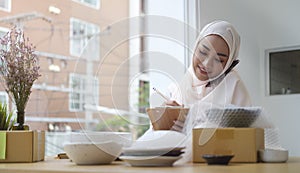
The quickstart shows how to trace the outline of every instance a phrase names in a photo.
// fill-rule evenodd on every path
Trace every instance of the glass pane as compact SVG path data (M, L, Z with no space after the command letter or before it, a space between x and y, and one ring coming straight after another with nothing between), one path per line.
M71 53L76 56L79 56L81 52L82 46L81 47L82 43L82 40L80 39L76 39L78 38L74 39L73 38L71 46L72 50L71 48Z
M76 99L77 101L77 103L80 99L80 94L73 93L72 92L71 97L73 103Z
M149 106L149 82L147 81L142 81L142 79L139 83L139 112L142 113L146 113L146 108L149 108L150 104Z
M81 89L81 85L80 80L76 79L75 78L72 82L72 85L71 86L74 91L79 91Z
M1 38L7 34L8 30L9 29L5 28L0 27L0 36ZM4 46L0 45L0 47L1 49L6 48Z
M5 93L0 93L0 102L3 104L1 105L6 104L7 105L8 104L7 101L7 95L6 97Z
M300 74L300 49L294 50L287 50L289 49L281 51L273 52L272 51L269 53L270 79L270 95L287 94L293 94L300 93L300 80L299 82Z
M20 26L24 31L25 37L29 37L29 42L36 46L36 52L40 66L41 77L35 81L26 109L29 121L25 122L33 129L43 129L48 131L46 142L46 155L56 155L63 151L62 144L68 140L66 131L97 130L97 124L110 125L117 128L104 128L108 131L111 130L130 131L139 136L149 128L149 122L145 113L145 117L139 117L134 113L138 113L138 101L144 108L147 104L148 91L145 86L141 86L141 93L139 93L139 80L148 81L149 77L146 70L141 73L140 69L146 69L150 63L147 56L142 56L142 52L151 52L152 50L147 50L148 46L153 47L140 35L140 31L147 31L148 28L144 28L142 20L132 20L131 15L130 1L118 1L116 10L116 2L109 0L102 1L103 11L89 7L101 5L99 0L62 0L51 1L30 0L31 4L24 1L13 1L11 11L1 13L1 19L7 19L7 23L3 22L0 27L7 27L11 24ZM121 118L112 111L116 109L133 113ZM55 14L49 12L45 7L54 6L60 9L61 13ZM135 11L138 17L142 6L144 11L146 5L140 0ZM82 110L92 95L92 108L82 111ZM98 107L104 107L109 111L103 116L99 114ZM184 7L177 4L176 8L169 8L179 15L183 14L178 9ZM140 73L141 77L132 85L131 81ZM87 75L97 79L89 81L83 80ZM5 92L4 83L1 81L0 91ZM166 9L167 5L161 6L161 2L157 0L158 7ZM8 1L0 0L0 5L5 6ZM166 51L173 52L178 49L173 47ZM168 29L161 27L160 29L165 30L169 33L173 33ZM182 58L183 56L176 51L175 54ZM159 40L155 45L162 47L158 42L163 43ZM88 49L85 56L80 54ZM9 105L14 105L10 99ZM135 53L131 54L134 46ZM136 44L131 43L134 38ZM130 26L133 21L134 27ZM153 14L159 17L160 14ZM164 55L168 53L162 51ZM54 127L59 127L59 131ZM16 107L10 106L10 109Z
M74 110L80 110L80 105L81 104L72 102L71 104L71 108Z
M97 7L99 3L99 0L83 0L84 2L91 5L95 7Z
M11 0L0 0L0 8L6 9L10 8L8 7L9 5L9 1Z
M80 54L84 45L85 45L84 37L85 31L85 25L83 23L76 19L72 18L71 21L71 25L72 30L71 33L72 33L70 45L71 54L75 55L76 56L80 56Z
M8 32L1 31L0 29L0 37L2 37Z

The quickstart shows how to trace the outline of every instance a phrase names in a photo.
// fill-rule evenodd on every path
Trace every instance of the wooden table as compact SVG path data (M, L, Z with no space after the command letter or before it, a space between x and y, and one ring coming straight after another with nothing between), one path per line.
M157 172L174 173L202 173L200 172L209 173L253 173L257 172L262 173L300 173L300 157L291 157L287 163L231 163L227 166L215 165L200 164L190 163L180 166L166 167L132 167L121 161L114 162L110 165L101 165L83 166L79 166L71 162L67 159L62 159L62 160L50 158L46 158L46 160L42 162L30 163L0 163L0 173L62 173L77 172L81 173L100 172L111 173L109 172L132 173L138 172L149 173Z

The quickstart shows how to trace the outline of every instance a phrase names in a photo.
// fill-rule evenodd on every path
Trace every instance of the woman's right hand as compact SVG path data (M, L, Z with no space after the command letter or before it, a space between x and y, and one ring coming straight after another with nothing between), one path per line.
M182 117L181 120L176 120L173 122L174 124L170 130L181 132L184 126L184 124L186 117ZM181 105L177 103L177 102L173 100L170 100L165 103L167 106L180 106L184 107L184 105Z

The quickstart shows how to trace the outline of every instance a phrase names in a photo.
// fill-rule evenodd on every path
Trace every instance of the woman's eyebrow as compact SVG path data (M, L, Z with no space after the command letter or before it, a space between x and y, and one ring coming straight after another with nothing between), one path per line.
M202 44L203 47L209 51L211 50L206 46L207 45Z
M218 56L228 57L228 55L221 53L217 53ZM203 47L209 51L210 51L210 48L207 46L203 44L202 45Z
M218 56L221 56L228 57L228 55L221 53L217 53Z

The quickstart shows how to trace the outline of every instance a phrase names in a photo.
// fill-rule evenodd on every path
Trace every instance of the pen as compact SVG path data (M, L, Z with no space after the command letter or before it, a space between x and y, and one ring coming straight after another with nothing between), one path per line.
M153 86L153 90L161 96L167 101L169 101L169 98L163 94L158 90L154 87Z

